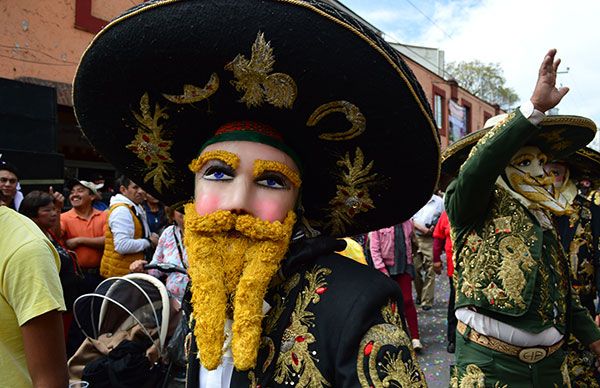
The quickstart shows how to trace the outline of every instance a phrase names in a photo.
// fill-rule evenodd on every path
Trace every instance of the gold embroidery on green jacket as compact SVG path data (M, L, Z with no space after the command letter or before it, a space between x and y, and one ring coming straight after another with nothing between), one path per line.
M460 287L457 291L457 306L473 305L513 315L520 315L527 310L535 282L536 260L530 251L538 241L535 228L529 216L521 205L504 190L496 187L489 212L479 232L472 230L460 248L457 260L460 282Z
M576 199L573 204L574 211L569 218L569 224L570 228L575 228L575 233L568 247L568 255L571 273L573 281L573 286L576 292L580 297L587 296L594 297L596 293L595 280L595 268L593 262L593 252L594 252L592 228L591 223L592 215L590 210L585 204Z

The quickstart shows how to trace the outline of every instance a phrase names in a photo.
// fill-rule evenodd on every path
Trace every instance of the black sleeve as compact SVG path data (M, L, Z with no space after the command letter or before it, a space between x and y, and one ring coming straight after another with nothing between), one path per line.
M417 362L403 314L402 295L400 289L395 283L381 275L381 280L373 287L366 287L358 293L346 317L339 317L345 323L340 334L336 358L335 387L378 387L385 386L384 381L391 386L399 386L403 387L425 385L425 378Z

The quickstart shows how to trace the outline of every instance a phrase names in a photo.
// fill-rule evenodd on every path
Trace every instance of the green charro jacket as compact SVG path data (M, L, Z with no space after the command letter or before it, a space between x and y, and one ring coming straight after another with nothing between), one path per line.
M600 338L600 332L572 289L568 263L555 229L543 229L535 216L507 190L497 185L496 181L517 151L526 144L531 137L539 133L541 129L528 121L517 109L485 135L473 149L469 158L463 165L457 178L451 183L446 192L445 204L451 225L455 254L456 308L468 307L493 318L529 332L538 333L554 325L561 333L572 332L583 344L588 345Z

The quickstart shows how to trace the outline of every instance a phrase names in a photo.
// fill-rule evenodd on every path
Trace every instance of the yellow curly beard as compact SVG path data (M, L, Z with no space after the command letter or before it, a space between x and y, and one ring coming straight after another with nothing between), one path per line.
M239 370L247 370L255 366L260 342L263 315L262 310L263 300L270 281L287 251L296 217L291 210L283 222L270 222L261 220L249 215L236 215L227 211L218 211L205 216L198 215L193 204L186 204L185 209L185 246L188 254L189 268L195 324L194 332L201 362L206 369L213 370L220 364L223 351L225 321L228 316L233 318L233 333L231 347L235 367Z

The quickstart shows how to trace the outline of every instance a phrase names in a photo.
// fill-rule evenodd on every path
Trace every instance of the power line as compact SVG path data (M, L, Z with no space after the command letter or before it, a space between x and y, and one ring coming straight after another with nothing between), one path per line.
M414 4L409 0L404 0L408 3L420 13L436 27L450 39L453 39L453 37L449 34L442 28L433 20Z
M63 63L54 63L38 61L25 59L23 58L16 58L8 55L0 54L0 57L12 59L18 61L29 63L39 64L43 65L60 66L73 66L77 64L73 62Z
M14 56L1 55L6 58L10 58L19 61L31 63L35 63L47 65L64 66L69 66L78 64L75 62L69 61L65 61L40 50L33 48L27 48L17 47L1 44L0 43L0 48L12 51L16 51L25 54L29 54L35 59L29 59L13 57ZM34 57L36 52L56 62L53 63L41 61Z
M30 51L39 53L45 56L58 62L75 64L75 62L64 61L47 53L37 49L29 47L24 48L22 47L17 47L8 45L0 44L0 48L4 48L17 51L26 52Z

